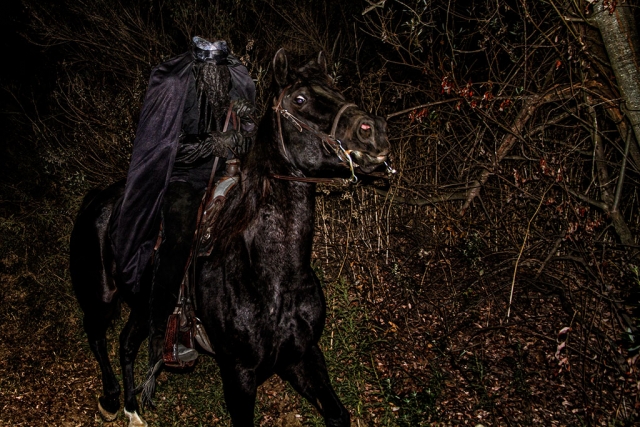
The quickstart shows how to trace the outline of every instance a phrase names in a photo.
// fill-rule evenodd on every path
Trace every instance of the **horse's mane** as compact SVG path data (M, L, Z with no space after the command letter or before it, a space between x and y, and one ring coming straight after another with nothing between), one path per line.
M243 233L257 214L260 207L270 193L269 175L273 169L274 158L277 154L272 146L272 132L271 114L266 114L261 120L253 147L242 160L240 183L232 189L214 227L213 233L217 237L215 245L219 248L225 249L234 237Z
M286 164L277 160L283 158L278 149L278 142L274 138L274 123L271 107L260 121L254 145L242 160L241 183L233 189L234 194L229 196L223 209L216 222L213 232L216 237L215 247L225 250L234 237L243 233L258 213L259 209L263 204L271 192L270 174L287 174L291 172ZM301 80L331 87L333 83L316 61L311 61L306 65L296 70L289 70L288 81L292 84ZM272 92L274 100L281 89L275 85Z

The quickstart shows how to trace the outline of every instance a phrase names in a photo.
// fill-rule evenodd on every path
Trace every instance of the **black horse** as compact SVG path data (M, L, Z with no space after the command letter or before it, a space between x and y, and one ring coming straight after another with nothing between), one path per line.
M256 141L241 170L242 182L231 191L216 223L214 247L210 257L200 258L197 264L197 313L208 333L222 377L226 404L235 426L252 426L257 387L275 373L286 380L322 414L328 426L350 426L350 416L331 386L322 352L317 345L325 323L325 301L320 283L310 265L313 235L316 183L328 178L353 178L354 169L368 173L386 162L389 149L385 121L348 103L330 84L323 54L299 69L290 68L285 51L281 49L273 59L274 81L273 107L261 121ZM102 372L103 394L99 399L99 409L104 417L114 419L120 405L120 388L108 358L105 331L118 311L119 301L124 301L132 310L120 336L120 359L123 372L125 411L130 420L129 426L147 425L139 416L134 386L133 365L139 347L149 333L149 294L152 268L144 275L142 290L136 295L119 285L109 239L109 218L123 192L121 184L87 196L75 224L71 239L71 275L75 292L84 313L84 329ZM162 356L150 355L151 367Z

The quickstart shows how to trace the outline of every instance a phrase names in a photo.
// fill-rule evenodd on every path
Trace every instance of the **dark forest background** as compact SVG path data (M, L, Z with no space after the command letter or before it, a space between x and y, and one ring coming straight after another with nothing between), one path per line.
M192 35L226 40L257 81L259 111L267 112L272 56L282 46L299 62L323 51L328 55L332 79L348 99L388 119L396 175L386 185L342 187L319 185L314 264L328 295L329 315L323 343L336 387L351 411L355 426L488 425L634 425L639 421L640 277L638 252L640 155L640 54L637 27L640 10L637 0L453 0L309 1L62 0L46 1L3 2L0 11L2 34L0 194L0 425L104 425L96 414L96 398L100 391L97 366L86 344L67 269L69 234L83 195L91 188L104 187L125 175L141 103L152 66L187 49ZM215 365L203 359L193 373L161 376L157 409L143 414L152 425L228 424ZM261 425L320 425L314 411L277 379L262 387L257 415ZM120 323L111 334L115 343Z

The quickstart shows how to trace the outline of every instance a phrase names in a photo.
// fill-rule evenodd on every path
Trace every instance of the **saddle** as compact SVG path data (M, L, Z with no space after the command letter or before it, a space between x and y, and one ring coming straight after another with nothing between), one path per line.
M239 159L232 159L227 161L225 174L212 189L213 173L199 209L197 219L197 224L190 253L181 285L177 304L173 312L168 319L163 350L163 361L166 366L176 368L187 368L193 366L198 356L195 344L208 353L215 354L212 346L204 327L195 314L195 258L210 255L213 248L214 237L212 231L216 220L226 200L226 195L239 182ZM213 172L217 169L218 157L214 163Z

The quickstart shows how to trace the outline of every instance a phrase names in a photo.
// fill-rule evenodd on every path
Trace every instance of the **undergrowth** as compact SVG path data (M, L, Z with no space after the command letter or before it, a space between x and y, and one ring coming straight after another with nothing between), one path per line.
M355 296L351 284L343 279L323 285L327 301L327 318L325 330L320 344L325 356L331 380L338 395L351 414L353 422L356 426L379 425L396 425L392 398L388 394L388 390L382 388L384 384L376 375L370 361L373 342L368 315ZM185 371L163 371L159 376L154 400L155 408L143 410L142 416L150 425L169 426L198 425L229 425L230 419L226 410L219 370L214 360L202 355L193 369ZM286 383L275 376L258 389L256 412L256 424L267 426L324 426L324 421L314 407L303 399ZM120 382L122 381L117 354L117 337L129 313L125 306L122 317L109 332L110 356ZM137 382L142 379L146 371L146 340L142 345L136 363L135 371ZM403 404L403 415L407 410L415 420L420 416L422 409L411 403L407 406ZM81 345L84 352L90 353L88 345L84 341ZM96 399L100 393L100 387L93 391ZM99 374L98 366L94 363L96 378ZM109 425L99 420L95 420L100 425ZM322 271L317 269L318 274L322 279ZM374 419L371 414L377 414Z

